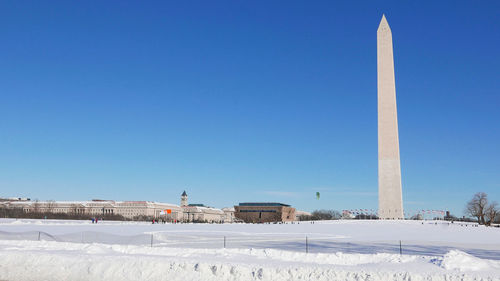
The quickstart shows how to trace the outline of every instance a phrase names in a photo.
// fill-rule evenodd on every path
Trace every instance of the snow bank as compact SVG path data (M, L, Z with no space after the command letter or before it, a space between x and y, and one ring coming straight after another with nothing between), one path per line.
M500 271L500 262L496 261L486 260L480 259L468 254L458 250L452 250L445 255L437 264L448 270L472 271L496 270Z
M500 280L500 229L464 224L436 222L405 221L338 221L292 224L155 224L136 222L115 222L107 221L94 224L84 221L20 220L0 219L0 280L175 280L347 280L407 280L489 280ZM308 237L308 254L304 253L306 236ZM402 239L403 255L399 255L399 243ZM154 247L149 247L153 236ZM225 237L227 249L223 248Z
M458 251L453 251L441 257L385 254L310 254L264 249L194 249L172 248L152 248L137 246L67 243L44 241L0 241L0 280L153 280L220 280L224 281L235 280L241 281L252 280L367 280L375 281L385 280L500 280L500 262L480 259Z

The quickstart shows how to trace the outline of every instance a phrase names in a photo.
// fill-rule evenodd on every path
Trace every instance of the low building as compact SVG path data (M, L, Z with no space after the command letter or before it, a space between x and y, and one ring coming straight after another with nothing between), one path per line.
M234 207L235 210L234 215L237 218L249 223L277 222L295 221L295 209L289 205L280 203L268 202L253 202L251 203L239 203L239 205Z
M225 207L227 208L222 208L222 210L224 213L224 222L228 222L230 223L235 222L235 217L234 215L235 211L234 207Z
M190 204L186 206L182 206L183 212L183 221L190 222L213 222L222 223L224 219L224 213L221 209L209 207L202 204Z
M180 206L183 211L182 221L187 222L210 222L223 223L225 220L225 213L220 209L206 206L203 204L188 204L188 196L185 190L181 195L181 199Z
M182 208L176 205L172 204L156 202L142 201L125 201L121 202L117 202L116 207L116 213L128 218L138 217L137 216L158 218L163 219L167 221L178 221L182 219L183 212Z
M18 209L26 213L62 213L74 215L83 215L89 217L98 217L110 215L120 215L129 219L141 219L152 218L174 222L214 222L221 223L234 221L234 209L230 208L220 209L206 206L202 204L188 204L188 196L185 190L181 195L181 200L180 205L165 203L146 201L119 201L94 199L90 201L47 201L31 200L23 198L0 198L0 208L5 208Z
M62 213L80 215L98 216L113 215L121 215L126 218L132 218L141 216L148 217L165 219L168 221L181 220L183 216L182 214L183 210L179 206L171 204L146 201L125 201L99 200L95 199L90 201L19 201L21 200L2 202L0 205L6 208L17 208L21 209L26 213L34 212L43 213Z

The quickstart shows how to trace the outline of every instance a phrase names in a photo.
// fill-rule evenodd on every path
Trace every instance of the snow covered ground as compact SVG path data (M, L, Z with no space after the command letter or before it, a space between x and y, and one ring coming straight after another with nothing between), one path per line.
M500 228L491 228L455 223L407 221L338 221L292 224L155 224L128 222L102 222L95 224L80 221L24 220L0 219L0 280L500 280ZM399 240L402 245L403 256L399 254Z

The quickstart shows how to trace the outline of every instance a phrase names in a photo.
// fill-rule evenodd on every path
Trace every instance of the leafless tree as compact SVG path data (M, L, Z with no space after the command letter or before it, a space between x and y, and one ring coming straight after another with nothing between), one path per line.
M312 220L337 220L341 218L341 214L337 211L333 210L314 210L311 216L312 218Z
M486 223L487 225L491 225L491 223L494 223L496 218L500 213L500 211L498 208L498 203L496 202L492 202L486 207L485 212L485 217L486 217L488 221Z
M41 208L41 205L38 199L35 199L33 205L32 204L33 210L34 213L39 213Z
M47 200L46 206L47 212L48 212L52 213L55 207L55 205L56 205L54 200L49 200L48 202Z
M70 208L70 212L73 214L77 214L78 206L77 204L71 204Z
M479 224L485 224L485 212L488 205L488 203L487 194L483 192L477 192L469 202L467 202L466 209L466 213L471 216L477 218Z

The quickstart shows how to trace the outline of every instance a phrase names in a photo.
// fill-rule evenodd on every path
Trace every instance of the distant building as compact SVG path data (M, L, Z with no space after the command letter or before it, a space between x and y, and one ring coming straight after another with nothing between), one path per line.
M11 197L9 198L0 198L0 202L11 201L29 201L32 199L28 198L21 198L15 197Z
M239 205L234 207L235 210L234 215L237 218L250 223L273 222L295 221L295 208L293 208L289 205L280 203L268 202L254 202L252 203L239 203Z
M235 215L234 217L235 209L232 207L227 207L222 209L223 213L224 211L224 222L231 222L229 223L235 222Z
M0 208L14 208L19 209L26 213L62 213L78 215L86 215L92 217L97 217L109 215L120 215L128 219L141 218L149 218L162 219L167 221L188 222L214 222L221 223L234 221L234 208L220 209L206 206L202 204L188 204L188 196L185 190L181 195L180 206L174 204L145 201L121 201L94 199L90 201L31 201L26 198L0 198Z
M6 208L17 208L21 209L26 213L35 212L46 213L60 213L95 216L115 215L121 215L126 218L131 218L142 216L156 218L162 218L168 220L181 220L183 216L183 211L181 207L172 204L146 201L124 201L102 200L95 199L91 201L31 201L13 200L1 202L0 206Z
M187 206L182 206L183 212L183 221L190 222L224 222L224 213L221 209L209 207L202 204L191 204Z
M125 217L132 218L136 216L144 216L164 219L167 221L178 221L182 219L183 210L179 206L172 204L155 202L143 201L125 201L121 202L117 202L116 207L117 214L121 215Z
M220 223L225 222L225 213L220 209L207 206L203 204L188 204L188 196L185 190L181 195L181 206L183 213L182 221L187 222L215 222Z

